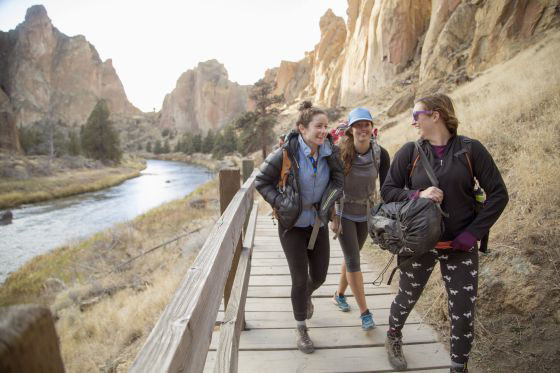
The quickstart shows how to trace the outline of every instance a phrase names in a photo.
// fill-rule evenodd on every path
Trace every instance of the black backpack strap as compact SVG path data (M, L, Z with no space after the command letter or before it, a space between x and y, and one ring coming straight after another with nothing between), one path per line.
M420 156L420 159L429 179L433 186L439 187L439 182L431 165L419 142L414 142L415 146ZM449 215L441 209L440 203L436 203L437 208L444 217L449 217Z

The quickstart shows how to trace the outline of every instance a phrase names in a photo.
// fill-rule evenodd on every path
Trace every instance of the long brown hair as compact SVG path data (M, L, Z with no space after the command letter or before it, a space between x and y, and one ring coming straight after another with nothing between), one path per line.
M345 175L349 174L351 170L352 163L356 155L356 151L354 145L354 139L352 131L352 127L350 127L345 131L345 135L339 140L339 144L341 159L343 163L344 167L344 171Z
M451 134L456 135L459 122L456 116L453 103L450 97L444 94L438 93L432 95L421 98L417 100L416 99L416 103L422 103L426 110L437 111L442 119L446 127Z

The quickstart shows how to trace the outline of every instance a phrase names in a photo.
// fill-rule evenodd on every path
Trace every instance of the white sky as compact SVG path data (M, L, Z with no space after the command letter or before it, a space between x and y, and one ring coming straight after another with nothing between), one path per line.
M252 84L263 77L266 69L278 66L281 60L297 61L304 57L304 52L312 50L320 40L319 20L329 7L346 20L347 0L179 0L175 1L165 0L153 1L135 0L45 0L39 3L44 5L54 26L68 36L82 34L96 48L102 60L111 58L130 101L143 111L160 110L165 94L172 91L181 73L196 66L198 62L215 59L226 66L230 80L243 84ZM13 29L24 20L26 9L39 2L25 0L0 0L0 31L7 31Z

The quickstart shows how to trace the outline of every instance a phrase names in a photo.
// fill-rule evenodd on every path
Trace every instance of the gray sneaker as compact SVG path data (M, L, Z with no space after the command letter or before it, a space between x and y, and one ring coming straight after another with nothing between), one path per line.
M311 319L313 315L314 311L314 304L313 306L311 295L308 299L307 306L306 315L306 319Z
M314 346L308 334L308 330L306 326L297 326L296 333L297 331L296 343L299 350L304 353L309 354L313 352L314 352Z
M402 350L402 334L400 331L395 333L388 332L387 337L385 343L385 347L387 351L389 361L393 368L397 370L405 370L407 367L407 363Z

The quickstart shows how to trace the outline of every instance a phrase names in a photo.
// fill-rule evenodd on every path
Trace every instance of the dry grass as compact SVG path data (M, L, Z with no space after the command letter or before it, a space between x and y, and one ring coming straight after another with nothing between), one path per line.
M27 179L14 179L8 178L0 180L0 208L13 207L25 203L30 203L48 200L82 193L95 191L119 184L128 179L139 176L141 170L145 168L145 161L137 159L129 159L124 160L118 167L106 167L99 169L60 170L53 176L32 177Z
M469 370L473 372L536 372L553 371L560 363L560 244L560 177L560 71L557 67L560 54L560 33L556 32L506 63L494 67L475 80L452 92L460 122L460 133L478 139L487 147L501 171L509 191L510 201L505 211L491 231L489 254L481 257L476 332ZM447 298L438 268L432 276L416 308L419 313L440 332L443 340L448 344L449 322L447 314ZM409 113L398 116L399 124L381 134L382 144L394 153L404 142L414 139L416 135L410 127ZM385 254L369 249L369 257L380 264L388 258Z
M217 195L217 180L213 180L198 189L185 198L168 203L152 210L131 221L99 233L84 242L73 244L36 258L8 277L0 291L0 305L31 302L49 305L57 320L56 326L61 342L61 349L66 370L70 372L124 371L132 361L205 240L207 234L219 214ZM124 265L120 265L158 245L180 236L184 237ZM206 208L191 208L189 202L201 198L206 204ZM201 232L187 234L201 227Z

